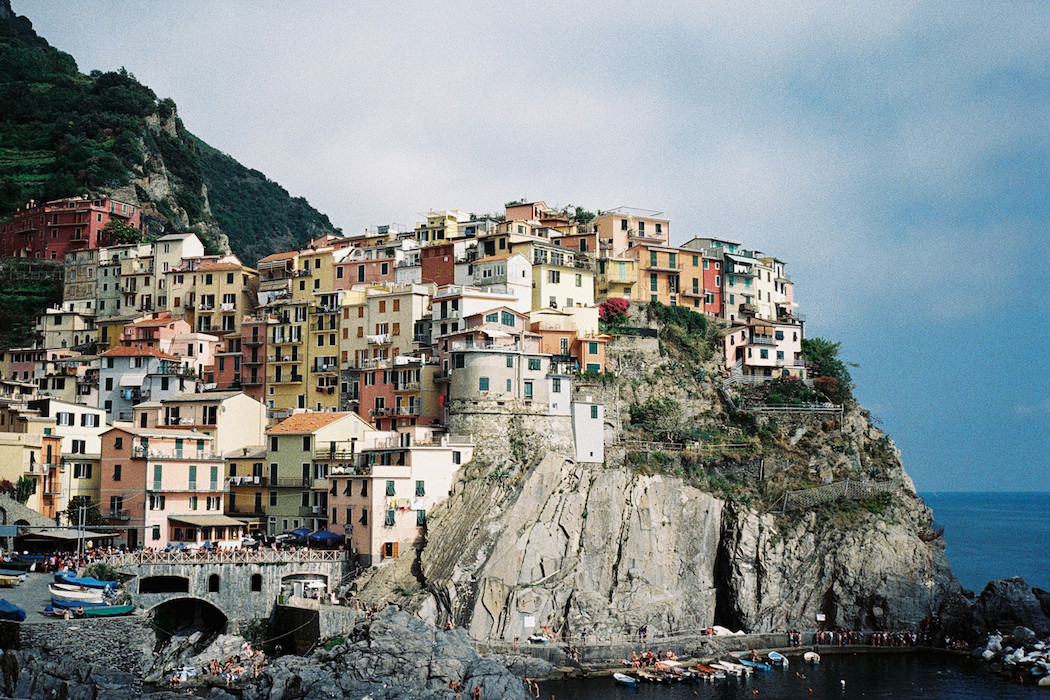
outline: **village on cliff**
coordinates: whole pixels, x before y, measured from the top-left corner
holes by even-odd
[[[786,376],[808,381],[801,345],[804,327],[783,260],[728,239],[696,237],[679,246],[671,244],[670,222],[658,212],[619,208],[592,214],[577,208],[555,210],[540,202],[509,202],[502,216],[479,216],[456,210],[430,212],[415,227],[382,226],[348,237],[324,236],[305,248],[267,255],[252,269],[230,254],[208,256],[195,233],[175,233],[147,242],[110,245],[111,221],[140,230],[138,207],[103,195],[28,204],[0,224],[0,256],[64,261],[62,300],[37,318],[38,344],[0,351],[0,487],[58,527],[94,523],[99,543],[150,549],[240,546],[245,537],[270,538],[293,530],[341,545],[363,566],[381,565],[424,537],[428,512],[448,496],[458,470],[472,460],[481,432],[456,434],[458,413],[565,417],[571,423],[574,459],[583,464],[604,462],[604,407],[580,385],[607,373],[605,348],[613,333],[647,331],[623,327],[631,305],[678,306],[720,321],[724,374],[758,382]],[[62,549],[74,533],[41,527],[20,531],[19,548]]]

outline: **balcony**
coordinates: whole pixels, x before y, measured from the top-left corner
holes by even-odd
[[[324,506],[299,506],[299,516],[304,517],[325,517],[326,511]]]
[[[330,470],[330,476],[367,476],[372,474],[372,465],[364,464],[353,464],[351,465],[346,465],[332,466]]]
[[[415,404],[410,404],[406,406],[399,406],[396,410],[396,415],[401,416],[417,416],[421,415],[421,407]]]
[[[198,311],[203,312],[211,312],[215,311],[214,305],[210,304],[201,303],[198,307]]]
[[[303,477],[278,477],[276,480],[270,479],[270,486],[293,488],[311,488],[313,481],[312,477]]]
[[[311,372],[318,373],[336,373],[338,370],[338,366],[334,363],[315,362]]]
[[[130,511],[126,509],[110,509],[107,516],[109,519],[126,521],[130,519]]]
[[[146,448],[139,446],[132,447],[132,457],[137,458],[196,461],[221,460],[221,455],[217,455],[211,451],[201,450],[189,450],[185,451],[175,450],[163,450]]]
[[[367,342],[370,345],[386,345],[391,343],[392,338],[390,333],[384,333],[382,334],[370,335],[366,336]]]
[[[261,345],[265,343],[265,338],[256,336],[251,336],[243,340],[243,343],[250,346]]]
[[[235,303],[220,303],[220,310],[225,312],[234,311],[235,309]]]
[[[741,303],[738,308],[739,312],[745,314],[756,314],[757,310],[755,305],[751,303]]]
[[[772,336],[760,335],[754,335],[749,339],[749,343],[755,345],[776,346],[776,340]]]
[[[691,297],[699,297],[701,298],[705,296],[705,291],[698,288],[689,288],[685,289],[681,292],[682,296]]]
[[[394,387],[394,392],[418,392],[420,388],[420,383],[417,381],[411,381],[409,382],[405,382],[401,384]]]
[[[460,351],[485,351],[508,352],[516,352],[520,351],[520,347],[518,343],[504,344],[497,344],[490,341],[481,344],[461,342],[452,342],[449,350],[453,352]]]
[[[232,476],[227,479],[228,486],[233,487],[242,487],[257,486],[264,487],[268,485],[268,477],[264,476]]]

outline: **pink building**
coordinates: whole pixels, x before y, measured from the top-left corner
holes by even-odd
[[[140,229],[140,212],[137,206],[102,197],[97,198],[77,197],[38,204],[32,201],[17,210],[11,219],[0,223],[0,257],[20,257],[64,260],[67,253],[77,250],[101,247],[111,242],[104,240],[103,229],[113,219]]]

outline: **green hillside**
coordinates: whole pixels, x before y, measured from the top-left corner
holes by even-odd
[[[152,235],[183,230],[197,231],[212,252],[228,247],[248,264],[273,251],[299,246],[324,233],[337,232],[326,217],[256,171],[248,169],[187,133],[170,99],[161,99],[126,70],[81,74],[73,57],[56,49],[35,34],[28,19],[14,15],[7,0],[0,0],[0,220],[29,199],[46,200],[90,192],[118,192],[118,196],[137,199]]]

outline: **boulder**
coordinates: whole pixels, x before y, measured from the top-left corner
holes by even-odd
[[[989,582],[983,591],[974,602],[973,611],[976,627],[979,632],[993,632],[997,630],[1010,630],[1019,626],[1032,630],[1037,636],[1044,637],[1050,634],[1050,617],[1044,608],[1044,604],[1050,597],[1046,592],[1030,587],[1020,576],[1007,579]]]

